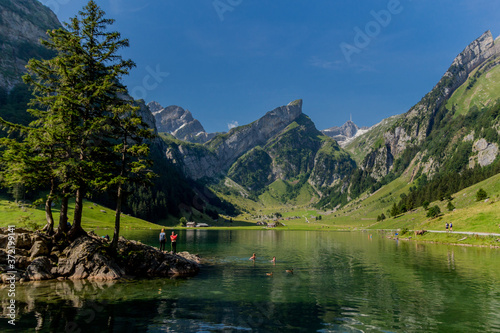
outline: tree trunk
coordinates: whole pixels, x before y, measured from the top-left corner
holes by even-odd
[[[67,219],[68,203],[69,199],[67,196],[65,191],[63,191],[61,202],[60,212],[59,219],[59,227],[58,225],[57,235],[60,236],[67,234],[68,230],[67,224],[68,218]]]
[[[111,252],[116,253],[118,243],[120,227],[121,212],[122,202],[123,193],[121,184],[119,184],[117,194],[117,202],[115,214],[115,224],[113,237],[111,245]]]
[[[83,202],[85,190],[83,185],[81,184],[79,188],[77,189],[76,193],[74,213],[73,224],[68,234],[69,238],[73,240],[77,238],[82,235],[86,234],[81,225],[83,209]]]
[[[54,232],[54,220],[51,207],[53,202],[54,192],[54,180],[52,180],[51,183],[51,188],[45,204],[45,209],[47,224],[44,228],[44,230],[48,235],[52,235]]]
[[[117,201],[115,213],[115,224],[114,233],[111,245],[111,249],[112,253],[116,253],[118,243],[120,227],[121,212],[123,196],[122,181],[123,177],[125,174],[125,167],[127,147],[126,144],[127,137],[125,136],[124,140],[124,144],[121,157],[121,166],[120,175],[121,179],[118,183],[117,196]]]

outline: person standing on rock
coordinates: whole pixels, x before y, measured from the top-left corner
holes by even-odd
[[[164,251],[165,249],[166,238],[166,234],[164,230],[165,229],[161,229],[161,231],[159,235],[159,243],[160,243],[159,247],[160,251]]]
[[[171,245],[172,253],[175,254],[176,252],[176,242],[178,235],[173,232],[175,231],[172,231],[172,233],[170,237],[171,241]]]

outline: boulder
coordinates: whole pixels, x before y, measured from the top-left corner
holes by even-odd
[[[32,247],[33,243],[31,237],[29,233],[19,233],[17,234],[16,235],[16,248],[26,249],[30,249]]]
[[[0,235],[0,249],[6,249],[8,245],[8,235],[2,235],[4,234]]]
[[[54,278],[53,274],[51,272],[52,265],[47,257],[38,257],[28,266],[24,274],[23,279],[28,280],[35,281],[46,280]]]
[[[16,269],[18,269],[25,270],[32,262],[28,256],[18,255],[15,256],[16,264]]]
[[[71,279],[82,279],[107,280],[112,280],[117,279],[123,276],[124,272],[114,260],[109,256],[102,240],[96,237],[82,236],[73,242],[63,251],[62,255],[59,259],[58,266],[52,272],[56,275]]]
[[[201,259],[199,255],[195,254],[190,254],[189,252],[185,251],[184,252],[180,252],[176,254],[188,260],[195,262],[199,264],[201,263]]]
[[[31,258],[32,259],[36,257],[49,255],[50,253],[49,245],[44,241],[39,240],[39,241],[34,242],[34,243],[30,250]]]
[[[161,277],[174,276],[189,276],[196,275],[199,270],[199,266],[197,262],[193,260],[187,259],[188,255],[172,254],[161,252],[156,248],[134,241],[126,240],[121,237],[118,246],[119,260],[127,275],[138,277]]]

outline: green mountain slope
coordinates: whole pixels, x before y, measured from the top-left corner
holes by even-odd
[[[499,87],[500,81],[500,56],[496,56],[486,62],[472,72],[465,83],[456,90],[447,102],[446,107],[450,110],[454,108],[456,110],[456,114],[467,114],[471,108],[476,107],[479,109],[490,106],[500,99],[500,91]]]
[[[256,147],[239,158],[231,167],[227,175],[233,181],[241,185],[250,193],[251,197],[267,206],[290,205],[290,206],[303,205],[314,203],[325,190],[341,183],[347,178],[355,167],[355,163],[346,152],[342,150],[334,140],[324,135],[318,130],[308,116],[301,114],[291,123],[279,133],[270,139],[265,145]]]
[[[359,163],[360,168],[355,171],[349,183],[349,197],[341,201],[345,203],[366,191],[373,192],[401,176],[411,168],[409,182],[420,179],[419,195],[413,194],[411,198],[400,204],[400,208],[410,209],[421,205],[424,200],[433,200],[437,196],[456,191],[492,175],[499,162],[500,130],[499,108],[500,86],[500,43],[492,38],[491,32],[487,31],[459,54],[443,77],[429,93],[418,103],[403,115],[385,120],[378,126],[358,137],[346,146],[346,150],[350,152]],[[338,203],[339,192],[330,194],[328,199],[322,198],[322,207],[333,207],[328,202]],[[461,178],[460,182],[451,180]],[[426,190],[429,194],[422,194]],[[454,184],[448,186],[447,182]]]

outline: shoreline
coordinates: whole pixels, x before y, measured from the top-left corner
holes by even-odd
[[[500,249],[500,233],[491,233],[476,231],[450,231],[450,232],[435,230],[426,230],[425,236],[415,236],[415,230],[408,230],[409,234],[399,235],[399,240],[413,241],[432,244],[436,244],[471,247],[478,247]],[[288,226],[283,227],[267,228],[260,226],[220,226],[195,228],[191,227],[167,227],[172,230],[251,230],[256,231],[261,230],[285,232],[286,231],[309,231],[332,232],[348,232],[385,233],[387,237],[389,234],[402,231],[402,229],[371,229],[352,227],[346,227],[322,225],[313,226],[309,225],[305,226],[296,225]],[[457,243],[459,236],[467,236],[464,243]],[[456,239],[443,240],[444,237],[449,237],[457,236]]]
[[[103,281],[127,279],[183,276],[187,277],[197,275],[200,269],[200,258],[187,252],[171,254],[134,240],[130,240],[120,237],[116,251],[111,251],[109,242],[91,231],[87,235],[83,235],[71,242],[64,240],[57,240],[38,231],[31,231],[19,228],[9,230],[5,228],[0,228],[0,258],[5,259],[0,262],[0,278],[3,283],[10,283],[14,279],[21,282],[30,281],[53,280],[94,280]]]

